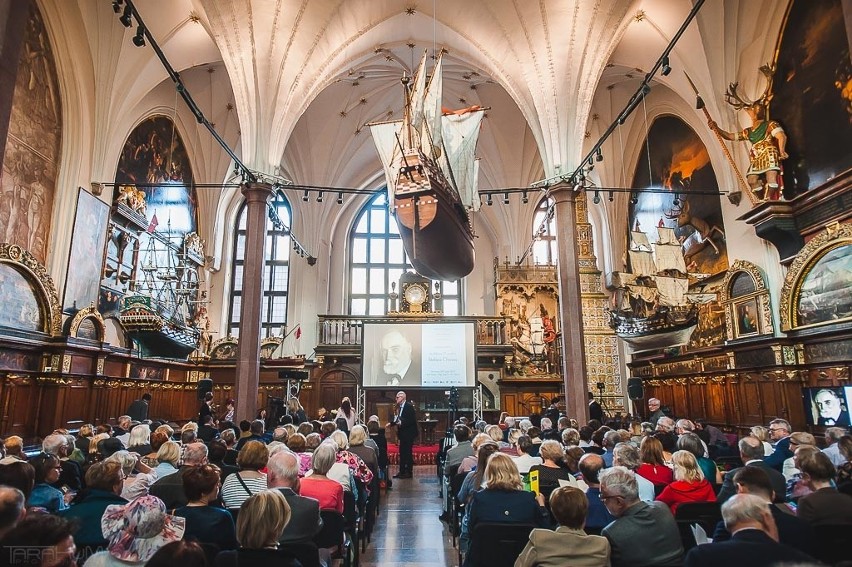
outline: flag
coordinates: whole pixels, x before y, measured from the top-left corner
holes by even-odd
[[[155,212],[152,217],[149,225],[147,229],[148,234],[149,233],[154,233],[159,223],[157,217],[156,212]]]
[[[302,334],[302,333],[300,325],[296,327],[295,334],[295,339],[299,340]]]

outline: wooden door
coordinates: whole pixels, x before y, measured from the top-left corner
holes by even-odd
[[[330,411],[334,411],[339,409],[342,398],[348,396],[354,409],[357,404],[357,392],[358,376],[348,369],[335,368],[330,370],[321,376],[319,382],[319,398],[317,401],[319,407],[323,407]]]

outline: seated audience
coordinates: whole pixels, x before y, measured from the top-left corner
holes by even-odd
[[[461,519],[459,544],[461,552],[467,552],[469,545],[469,535],[468,525],[469,517],[468,513],[469,509],[468,505],[473,494],[485,488],[485,472],[488,460],[491,455],[499,451],[499,447],[496,443],[488,442],[479,447],[477,454],[478,461],[473,470],[467,473],[457,495],[454,495],[461,504],[465,505],[465,512]],[[451,519],[447,516],[446,520]]]
[[[85,456],[89,451],[89,445],[94,433],[94,426],[90,423],[81,425],[75,440],[75,445]]]
[[[306,450],[306,437],[300,433],[296,433],[288,438],[287,445],[288,449],[295,454],[299,463],[299,476],[302,477],[312,468],[312,454]]]
[[[23,440],[20,436],[12,435],[5,439],[3,446],[3,452],[5,455],[4,460],[9,459],[15,459],[25,461],[27,456],[23,452]]]
[[[770,422],[768,429],[770,437],[770,441],[774,443],[774,449],[772,453],[765,456],[764,461],[767,465],[781,472],[785,460],[793,456],[793,452],[790,448],[790,435],[792,431],[791,425],[785,419],[775,419]]]
[[[537,456],[532,455],[538,452],[538,448],[533,443],[531,438],[525,435],[523,435],[518,438],[516,445],[518,455],[513,460],[521,475],[527,474],[532,466],[542,464],[541,458]]]
[[[183,506],[187,504],[187,499],[183,489],[183,474],[193,467],[207,463],[207,447],[202,443],[198,442],[187,445],[183,451],[183,464],[177,472],[159,479],[149,488],[149,493],[161,499],[169,510]]]
[[[86,473],[85,478],[86,488],[77,494],[70,507],[59,514],[63,517],[78,520],[78,528],[74,535],[75,542],[78,547],[91,549],[107,547],[107,540],[101,530],[101,519],[108,506],[126,504],[127,500],[120,496],[123,485],[123,476],[121,465],[115,461],[105,461],[92,464]]]
[[[76,448],[73,442],[73,436],[57,433],[53,433],[45,438],[42,444],[42,448],[43,452],[57,456],[59,460],[61,468],[59,476],[57,480],[50,484],[55,488],[62,490],[73,492],[79,491],[82,487],[82,476],[83,472],[80,463],[68,457]],[[80,458],[84,462],[86,458],[81,455]]]
[[[269,457],[268,448],[260,441],[252,440],[244,444],[238,455],[237,463],[240,468],[238,473],[230,475],[224,482],[222,486],[222,500],[225,507],[230,510],[236,510],[252,495],[267,489],[267,476],[260,470],[266,467]]]
[[[370,440],[369,435],[365,426],[359,424],[354,426],[350,431],[349,438],[349,451],[360,458],[367,466],[374,478],[378,478],[379,469],[378,464],[378,456],[377,449],[372,448],[367,445]]]
[[[796,477],[800,472],[796,465],[794,457],[797,449],[804,447],[811,447],[816,449],[816,439],[811,433],[805,432],[793,432],[789,438],[789,449],[793,452],[793,456],[785,460],[782,465],[782,473],[788,482]]]
[[[159,466],[158,454],[159,450],[169,439],[168,435],[162,431],[156,431],[150,435],[150,440],[149,442],[151,450],[147,453],[141,453],[141,461],[146,465],[155,469]]]
[[[670,431],[657,430],[652,436],[661,442],[664,464],[673,468],[672,460],[672,455],[677,449],[676,445],[677,439],[676,435]]]
[[[775,502],[786,502],[786,483],[782,474],[764,462],[764,444],[756,437],[748,436],[741,439],[738,444],[740,454],[740,458],[746,467],[758,467],[766,472],[771,482]],[[736,493],[737,489],[733,481],[735,474],[741,468],[737,468],[727,472],[724,476],[722,486],[717,497],[718,501],[723,502]]]
[[[142,567],[164,545],[182,539],[185,529],[185,519],[169,515],[163,502],[154,496],[149,495],[140,497],[123,505],[111,505],[106,508],[100,522],[100,527],[105,537],[109,542],[107,549],[94,554],[86,562],[86,567],[112,567],[125,566]]]
[[[268,485],[270,489],[276,489],[283,494],[291,510],[291,520],[278,539],[281,544],[311,542],[321,529],[323,524],[320,514],[320,508],[317,500],[300,495],[299,463],[297,457],[292,453],[285,451],[280,451],[270,458],[268,465]]]
[[[635,473],[641,464],[639,450],[629,442],[623,442],[616,445],[613,452],[613,462],[614,466],[622,466]],[[655,490],[652,482],[640,475],[636,474],[636,478],[638,487],[640,500],[650,502],[655,500]]]
[[[530,468],[530,472],[537,471],[539,478],[539,489],[544,495],[547,502],[551,493],[560,486],[560,481],[574,487],[578,487],[578,481],[563,463],[563,451],[562,446],[558,441],[550,440],[546,440],[541,444],[540,451],[540,457],[543,463],[539,465],[534,465]]]
[[[127,450],[142,455],[147,455],[151,453],[153,449],[150,443],[150,436],[151,432],[150,427],[146,424],[140,424],[131,429],[128,442]]]
[[[827,427],[824,434],[826,446],[822,451],[828,456],[833,465],[837,468],[841,467],[848,460],[841,454],[838,442],[845,434],[845,429],[841,427]]]
[[[611,548],[611,567],[656,566],[664,567],[681,565],[683,550],[678,526],[669,510],[659,502],[646,503],[639,499],[637,482],[634,474],[623,467],[613,467],[600,472],[601,499],[615,520],[603,529],[602,534],[609,541]]]
[[[195,466],[187,470],[182,476],[184,490],[188,501],[186,505],[176,509],[173,514],[186,520],[185,537],[195,539],[204,545],[209,558],[213,559],[218,551],[234,549],[238,546],[233,518],[231,514],[215,505],[219,495],[220,472],[217,466],[209,464]]]
[[[705,479],[710,483],[721,484],[723,480],[722,475],[717,467],[715,462],[709,458],[704,456],[706,450],[699,437],[693,433],[688,432],[683,434],[678,438],[677,445],[678,449],[687,451],[691,453],[695,456],[697,463],[703,474]]]
[[[832,485],[836,475],[836,470],[826,455],[821,452],[807,454],[797,461],[802,473],[802,479],[813,492],[799,499],[798,504],[798,517],[817,527],[827,525],[852,525],[852,496],[841,493]]]
[[[279,567],[294,567],[301,565],[285,547],[279,547],[278,539],[290,520],[292,513],[283,494],[277,490],[264,490],[249,497],[242,506],[236,525],[237,537],[240,546],[237,550],[221,552],[215,559],[215,567],[238,567],[267,565]]]
[[[603,456],[591,453],[587,453],[579,460],[579,468],[584,481],[587,485],[586,495],[588,502],[588,509],[585,524],[586,528],[597,532],[614,520],[614,518],[609,511],[601,497],[601,493],[599,479],[599,473],[604,467]]]
[[[193,541],[183,540],[168,543],[159,549],[148,561],[144,567],[172,567],[176,565],[183,567],[208,567],[210,563],[203,547],[198,543]]]
[[[313,453],[312,468],[312,474],[300,480],[300,495],[316,499],[319,503],[320,509],[333,510],[342,514],[344,505],[343,498],[343,484],[331,479],[327,475],[332,466],[336,464],[336,456],[337,448],[336,444],[323,442]]]
[[[175,441],[165,441],[160,445],[156,457],[157,466],[154,468],[154,472],[159,480],[174,473],[177,473],[181,455],[180,447]],[[154,434],[156,436],[163,434]]]
[[[208,450],[208,462],[215,465],[220,469],[220,473],[222,480],[226,479],[229,475],[239,472],[239,467],[226,464],[224,461],[228,451],[226,443],[220,439],[216,439],[207,444]]]
[[[674,453],[672,457],[674,465],[674,475],[675,481],[664,488],[656,500],[667,504],[674,516],[678,506],[685,502],[716,502],[715,492],[709,482],[705,479],[694,455],[688,451],[681,450]]]
[[[757,425],[750,428],[750,436],[756,438],[763,444],[765,456],[769,456],[774,452],[774,448],[771,443],[768,442],[769,436],[769,431],[766,427]]]
[[[140,462],[136,454],[132,454],[125,450],[116,452],[106,460],[113,460],[117,462],[121,465],[124,478],[123,486],[121,496],[129,501],[139,496],[147,495],[152,484],[156,482],[157,478],[152,469]]]
[[[768,567],[782,563],[793,562],[801,564],[812,564],[816,561],[811,557],[794,548],[777,542],[777,529],[770,508],[771,504],[759,496],[750,494],[736,494],[722,505],[721,510],[725,527],[731,534],[730,540],[699,545],[690,550],[685,559],[684,567],[694,567],[747,564],[751,566]]]
[[[530,533],[529,541],[515,563],[515,567],[562,567],[567,565],[582,567],[609,567],[610,544],[605,537],[590,535],[583,532],[588,504],[585,494],[579,489],[574,487],[562,487],[554,490],[551,494],[549,501],[551,513],[558,523],[556,530],[542,529],[535,529]]]
[[[330,435],[330,440],[337,444],[338,450],[336,457],[337,462],[345,464],[349,469],[354,478],[362,483],[367,493],[370,492],[373,473],[362,459],[355,454],[349,451],[349,439],[348,434],[339,429]]]
[[[841,437],[837,444],[839,448],[840,453],[846,460],[842,465],[837,468],[837,482],[838,488],[842,488],[845,485],[852,483],[852,436],[846,434]]]
[[[23,493],[19,489],[8,486],[0,485],[0,540],[23,519],[26,513],[26,499]]]
[[[74,522],[51,514],[38,513],[29,515],[6,532],[0,541],[0,561],[5,565],[39,565],[43,567],[76,567],[76,547],[73,534],[76,527]]]
[[[642,462],[636,471],[637,474],[645,478],[651,482],[656,486],[665,486],[669,484],[673,481],[673,471],[665,463],[665,459],[661,442],[655,436],[647,436],[642,441],[640,445],[640,457]]]
[[[28,506],[32,508],[41,508],[50,513],[55,513],[68,508],[66,497],[61,491],[50,485],[59,480],[61,468],[59,458],[53,454],[41,453],[29,461],[34,470],[34,485],[28,500]],[[68,501],[72,495],[68,495]]]

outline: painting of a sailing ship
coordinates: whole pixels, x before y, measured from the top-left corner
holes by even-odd
[[[371,132],[385,172],[389,204],[396,219],[405,250],[415,270],[423,276],[437,280],[456,280],[470,274],[474,265],[473,231],[470,213],[479,209],[479,198],[477,189],[478,167],[474,154],[484,109],[476,107],[463,111],[449,112],[442,108],[442,54],[438,56],[428,83],[426,67],[429,54],[424,54],[413,80],[404,77],[406,103],[402,120],[370,124]]]

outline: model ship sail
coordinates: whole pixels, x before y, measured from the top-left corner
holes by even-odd
[[[637,352],[679,346],[687,343],[697,324],[698,309],[697,304],[714,300],[716,295],[704,293],[694,294],[689,293],[689,280],[692,274],[688,274],[681,245],[670,227],[658,226],[658,241],[652,245],[645,233],[637,229],[631,232],[629,255],[632,272],[617,272],[611,275],[611,284],[616,290],[613,307],[610,311],[610,327]]]
[[[406,91],[406,103],[403,120],[371,124],[371,132],[386,175],[389,204],[396,219],[405,250],[417,272],[432,279],[456,280],[472,272],[474,261],[473,234],[469,212],[479,210],[479,198],[477,189],[478,165],[474,154],[483,115],[482,109],[445,114],[442,109],[442,56],[438,57],[430,79],[427,84],[425,67],[428,57],[424,53],[410,89]]]
[[[148,245],[141,262],[142,279],[134,283],[133,291],[123,298],[119,319],[128,336],[137,344],[144,357],[184,358],[198,348],[201,333],[197,326],[196,315],[201,312],[197,309],[199,284],[198,267],[203,264],[203,243],[196,233],[189,233],[184,237],[182,246],[172,243],[170,231],[166,236],[149,234]]]

